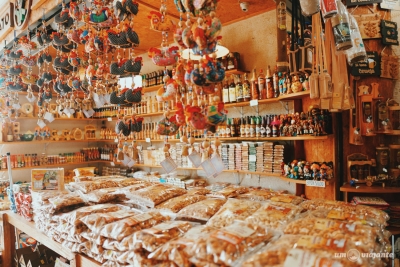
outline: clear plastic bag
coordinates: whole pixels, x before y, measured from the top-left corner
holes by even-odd
[[[246,223],[247,222],[258,225],[267,226],[272,228],[279,229],[301,212],[301,208],[295,205],[289,203],[273,202],[269,202],[264,204],[254,213],[246,219]]]
[[[196,195],[206,195],[212,192],[211,191],[211,190],[205,188],[199,187],[201,188],[193,188],[187,191],[187,194]]]
[[[64,194],[54,197],[47,199],[51,203],[52,213],[61,212],[68,210],[68,208],[73,209],[75,209],[84,205],[86,205],[84,201],[78,194],[74,193],[69,193],[71,194]]]
[[[208,196],[215,197],[227,198],[231,197],[235,197],[241,194],[246,193],[250,190],[246,187],[239,186],[235,185],[230,185],[218,191],[215,191],[208,195]]]
[[[107,224],[103,226],[99,233],[102,236],[120,241],[125,237],[132,234],[137,231],[148,228],[165,221],[169,220],[169,216],[164,216],[158,212],[149,212],[140,214]]]
[[[304,201],[304,198],[298,196],[286,194],[281,194],[273,196],[272,196],[270,200],[273,202],[277,202],[288,203],[296,205],[298,205]]]
[[[177,213],[177,217],[178,219],[182,219],[198,221],[207,221],[224,205],[226,201],[225,199],[213,198],[208,198],[206,199],[198,202],[185,207]]]
[[[191,262],[198,266],[204,266],[207,264],[215,264],[225,266],[229,266],[234,265],[236,261],[251,251],[256,249],[259,246],[269,241],[275,234],[274,232],[264,227],[257,226],[240,221],[236,221],[235,223],[221,229],[213,231],[210,235],[205,238],[200,237],[200,238],[196,240],[194,245],[188,248],[189,254],[193,255]]]
[[[149,187],[137,190],[126,195],[130,199],[137,202],[139,204],[147,206],[153,208],[157,205],[171,198],[182,195],[186,193],[185,189],[173,186],[161,184],[156,184]]]
[[[100,189],[92,191],[90,193],[81,195],[83,199],[87,202],[98,203],[98,204],[102,203],[115,202],[120,202],[126,199],[124,193],[116,191],[120,188],[107,188],[105,189]]]
[[[269,189],[254,189],[256,190],[251,190],[248,192],[240,195],[235,198],[239,199],[243,199],[257,201],[264,201],[268,200],[272,197],[278,194],[276,193],[278,192],[267,190]]]
[[[184,267],[188,267],[193,266],[189,259],[193,256],[188,252],[187,248],[191,247],[200,237],[203,239],[207,239],[212,231],[216,230],[210,227],[204,226],[197,226],[190,229],[184,236],[177,239],[171,240],[148,255],[148,258],[164,262],[170,266]]]
[[[375,252],[383,252],[386,248],[386,243],[381,234],[380,228],[351,223],[347,223],[329,219],[312,218],[308,217],[295,220],[286,225],[283,231],[286,234],[293,234],[314,235],[329,239],[343,239],[350,240],[360,245],[357,248],[362,252],[368,253]],[[371,242],[379,240],[382,242]]]
[[[106,188],[119,187],[119,185],[117,181],[109,179],[100,179],[98,180],[93,181],[75,182],[71,182],[70,185],[71,186],[76,190],[80,190],[84,193],[88,193],[95,190],[102,189]]]
[[[206,197],[202,195],[192,194],[186,194],[184,195],[178,196],[170,199],[156,206],[157,209],[166,209],[176,213],[177,212],[178,212],[185,207],[192,204],[206,199]]]
[[[80,217],[80,221],[86,225],[91,231],[95,233],[99,233],[103,227],[107,224],[127,218],[141,214],[141,212],[137,211],[129,210],[131,211],[122,210],[118,210],[118,211],[103,213],[96,213],[87,215],[81,218]]]
[[[243,220],[254,213],[260,208],[261,204],[257,202],[249,200],[229,199],[227,201],[221,208],[206,224],[211,227],[221,228],[227,226],[231,224],[236,220]]]
[[[329,240],[311,236],[291,235],[285,235],[270,243],[253,254],[247,257],[240,262],[240,266],[245,267],[271,267],[294,266],[299,267],[306,266],[342,266],[355,267],[368,266],[366,260],[360,259],[355,262],[351,262],[345,257],[342,258],[334,257],[335,253],[346,252],[357,247],[350,241],[340,240]],[[333,245],[329,246],[329,244],[338,244],[338,246]],[[318,263],[324,264],[322,265],[318,265]],[[296,261],[296,258],[301,261]],[[299,252],[295,250],[301,250]]]

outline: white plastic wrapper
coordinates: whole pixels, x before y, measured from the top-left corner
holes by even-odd
[[[353,47],[347,50],[345,50],[346,57],[349,65],[353,65],[354,63],[367,60],[367,55],[363,40],[361,36],[361,35],[358,24],[355,18],[350,14],[348,15],[349,19],[350,33],[353,46]]]

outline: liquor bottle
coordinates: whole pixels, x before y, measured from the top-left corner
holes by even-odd
[[[233,117],[231,120],[230,129],[230,133],[232,137],[236,137],[236,127],[235,123],[236,121]]]
[[[273,85],[274,97],[278,97],[279,95],[279,83],[280,73],[276,72],[274,72],[273,77]]]
[[[265,78],[264,74],[263,69],[260,69],[260,72],[258,76],[258,86],[259,96],[259,100],[264,99],[266,99],[266,91],[265,82]]]
[[[240,124],[240,137],[244,137],[246,136],[245,129],[245,122],[243,117],[239,120],[241,121]]]
[[[246,117],[245,122],[245,137],[250,137],[250,117]]]
[[[264,115],[261,119],[260,130],[260,137],[265,137],[266,131],[265,127],[266,121]]]
[[[257,100],[259,98],[259,94],[258,81],[256,77],[256,69],[254,69],[251,81],[251,99],[253,100]]]
[[[250,101],[251,99],[251,90],[250,86],[251,87],[250,83],[247,78],[247,73],[245,73],[244,76],[243,85],[242,83],[243,91],[243,97],[244,101]]]
[[[255,116],[255,125],[256,123],[255,132],[255,136],[257,137],[261,137],[261,131],[260,133],[261,127],[261,117],[257,116],[256,118]]]
[[[241,81],[240,76],[236,76],[236,98],[237,102],[243,102],[244,100],[243,86]]]
[[[222,127],[226,128],[225,129],[225,136],[223,137],[231,137],[231,119],[227,119],[227,125]]]
[[[272,74],[271,76],[271,71],[270,66],[268,66],[266,78],[266,98],[268,98],[269,99],[274,97],[273,79]]]
[[[256,126],[255,124],[254,117],[250,117],[249,135],[249,137],[255,137],[256,131]]]
[[[233,76],[232,74],[231,79],[229,86],[229,97],[230,103],[235,103],[237,99],[236,98],[236,87]]]
[[[227,103],[231,102],[229,100],[229,87],[228,80],[226,77],[225,80],[222,91],[222,99],[223,103]]]
[[[11,142],[15,140],[14,139],[11,123],[10,122],[8,129],[7,136],[7,142]]]

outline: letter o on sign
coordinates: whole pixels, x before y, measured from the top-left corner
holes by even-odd
[[[5,25],[8,25],[10,20],[10,16],[8,12],[5,16],[5,20],[4,21]]]

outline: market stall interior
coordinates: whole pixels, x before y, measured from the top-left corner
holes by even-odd
[[[14,226],[50,248],[55,240],[66,250],[61,253],[72,265],[85,266],[73,253],[82,253],[105,266],[202,266],[215,264],[219,266],[271,266],[285,262],[287,267],[297,257],[322,260],[354,248],[360,253],[395,252],[394,235],[399,233],[398,201],[400,169],[399,158],[399,100],[396,91],[399,71],[397,22],[399,13],[386,3],[323,1],[296,1],[224,0],[190,1],[78,0],[70,1],[16,0],[5,3],[0,9],[1,29],[0,83],[1,151],[12,152],[1,157],[2,193],[9,195],[3,206],[18,214],[4,213],[5,228],[13,232]],[[313,254],[309,238],[299,235],[304,233],[324,239],[345,238],[346,246]],[[353,261],[348,257],[332,260],[347,266],[386,266],[394,258],[390,254],[375,260],[360,257]],[[7,242],[4,254],[7,263],[15,252]],[[177,238],[190,241],[178,256],[171,253],[183,244]],[[355,230],[342,230],[340,220],[350,223]],[[276,246],[286,246],[281,252],[271,248],[276,240]],[[34,223],[18,222],[19,215]],[[205,253],[188,257],[197,249]],[[208,226],[199,229],[192,221]],[[377,242],[370,246],[365,236]],[[32,234],[35,227],[44,234]],[[359,221],[368,221],[368,226],[359,225]],[[342,198],[346,202],[333,202]]]

